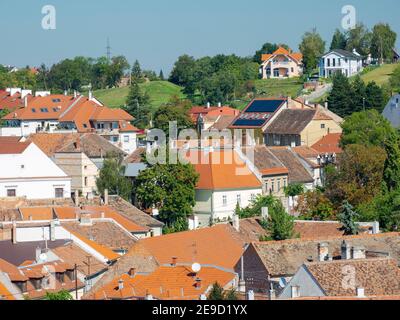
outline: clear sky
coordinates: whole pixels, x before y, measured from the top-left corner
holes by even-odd
[[[400,37],[400,1],[393,0],[242,0],[94,0],[0,0],[0,28],[1,32],[0,63],[19,66],[37,66],[43,63],[50,65],[64,58],[80,55],[95,57],[105,55],[107,38],[109,36],[113,55],[124,54],[131,63],[137,58],[144,67],[157,71],[162,68],[167,74],[178,56],[185,53],[198,57],[220,53],[228,54],[233,53],[244,56],[251,55],[265,42],[284,42],[296,50],[304,32],[316,27],[329,46],[334,29],[341,27],[342,7],[348,4],[354,5],[357,11],[357,19],[370,27],[379,22],[388,22]],[[48,4],[55,6],[57,15],[57,30],[43,30],[41,26],[42,14],[42,7]],[[396,47],[400,47],[399,38]]]

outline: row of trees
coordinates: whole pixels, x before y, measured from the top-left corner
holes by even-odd
[[[207,102],[215,104],[219,102],[224,103],[229,102],[241,95],[246,82],[252,80],[257,79],[259,65],[250,58],[245,58],[234,55],[217,55],[213,57],[205,57],[197,59],[188,55],[181,55],[175,63],[169,78],[170,82],[184,87],[184,91],[194,102],[203,104]]]
[[[344,33],[337,29],[334,34],[330,47],[330,50],[337,49],[342,49],[350,51],[354,49],[363,56],[370,54],[374,59],[379,59],[382,64],[386,60],[391,61],[393,54],[393,49],[395,46],[397,35],[391,28],[389,24],[385,23],[379,23],[374,26],[370,32],[366,26],[361,23],[359,23],[352,29]]]
[[[0,88],[9,87],[20,87],[32,89],[40,89],[60,91],[69,90],[81,90],[90,85],[94,89],[102,89],[116,87],[120,82],[123,77],[131,75],[132,79],[141,82],[145,79],[154,80],[164,80],[164,76],[162,70],[158,76],[154,71],[148,70],[142,70],[138,61],[135,61],[131,69],[130,64],[124,56],[116,56],[109,59],[105,57],[101,57],[96,59],[79,56],[72,59],[66,59],[54,64],[50,69],[43,64],[40,67],[37,72],[33,72],[27,67],[16,72],[9,73],[7,68],[0,66]]]
[[[356,76],[353,80],[349,80],[346,76],[339,72],[333,76],[333,86],[327,100],[330,110],[343,117],[350,115],[355,112],[372,109],[382,112],[384,107],[390,96],[390,89],[387,85],[382,88],[374,82],[370,82],[366,85],[360,76]]]

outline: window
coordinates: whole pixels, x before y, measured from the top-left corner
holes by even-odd
[[[292,298],[296,298],[300,297],[300,287],[298,286],[291,286],[291,296]]]
[[[84,177],[84,184],[86,188],[88,184],[88,177]]]
[[[129,143],[129,136],[124,136],[124,141],[125,143]]]
[[[114,142],[118,142],[118,137],[112,137],[112,141]]]
[[[287,180],[286,179],[282,180],[284,181],[284,188],[288,187],[287,186]]]
[[[85,122],[83,125],[84,128],[87,128],[87,124]]]
[[[55,198],[63,198],[64,196],[64,189],[62,188],[56,188],[55,191]]]
[[[16,189],[7,189],[7,197],[16,197]]]
[[[222,197],[223,206],[226,207],[227,205],[227,197],[228,196],[224,195]]]
[[[241,202],[241,195],[239,194],[237,194],[237,202],[240,206]]]
[[[43,113],[48,113],[48,109],[46,108],[40,108],[40,111]]]
[[[59,98],[55,99],[52,99],[53,103],[57,103],[61,102],[61,99],[57,99]]]
[[[327,62],[327,66],[330,67],[330,59],[328,57]]]
[[[291,68],[291,72],[293,73],[294,72],[294,68],[292,66]]]
[[[254,201],[256,197],[255,194],[252,193],[250,197],[251,201]]]
[[[334,57],[332,60],[333,67],[337,66],[336,65],[336,60]]]
[[[265,189],[268,193],[268,182],[265,182]]]
[[[321,129],[325,129],[325,124],[321,124]]]
[[[86,164],[84,167],[84,170],[87,170],[88,166]]]
[[[282,181],[278,180],[278,190],[276,191],[280,191],[281,189],[281,182]]]
[[[271,184],[271,191],[274,192],[274,182],[272,179]]]
[[[34,108],[31,109],[33,113],[36,113],[36,109]]]

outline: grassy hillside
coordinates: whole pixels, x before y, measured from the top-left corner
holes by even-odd
[[[382,85],[388,82],[391,75],[395,69],[395,68],[399,66],[400,64],[388,64],[381,66],[374,69],[366,73],[361,75],[361,77],[365,83],[372,82],[370,81],[375,81],[378,85]]]
[[[186,96],[182,93],[182,88],[178,86],[167,81],[154,81],[140,84],[141,89],[149,94],[150,98],[150,103],[153,110],[157,109],[161,105],[169,101],[172,96],[176,95],[182,98]],[[94,96],[104,103],[107,106],[115,108],[119,107],[124,106],[129,91],[129,87],[122,88],[117,88],[100,90],[94,91]]]
[[[298,78],[293,78],[289,79],[269,79],[255,80],[255,84],[258,96],[273,97],[282,96],[286,96],[297,97],[302,89],[304,83]]]

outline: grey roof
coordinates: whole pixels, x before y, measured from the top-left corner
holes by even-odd
[[[139,175],[140,171],[145,170],[147,166],[143,163],[129,163],[126,165],[125,172],[125,176],[128,177],[136,177]]]
[[[299,267],[310,258],[314,261],[318,261],[318,244],[323,242],[328,244],[329,254],[334,258],[341,255],[341,245],[344,239],[350,246],[364,246],[367,252],[367,257],[375,257],[388,252],[389,256],[399,261],[400,255],[400,233],[387,233],[385,234],[365,235],[342,237],[334,237],[323,239],[317,239],[309,240],[299,239],[274,242],[258,242],[252,244],[262,261],[271,276],[276,276],[291,275],[295,274]]]
[[[333,52],[334,52],[342,56],[352,59],[361,60],[362,58],[362,57],[357,55],[352,52],[346,50],[340,49],[334,49],[324,55],[324,56],[329,54]]]
[[[287,109],[282,111],[274,121],[266,128],[265,133],[274,134],[300,134],[305,128],[313,119],[317,111],[316,110],[300,109]]]
[[[275,168],[283,168],[286,166],[264,145],[259,145],[251,148],[247,147],[243,147],[242,150],[245,155],[247,154],[251,154],[253,151],[254,157],[254,164],[258,170],[262,171],[263,170]]]
[[[79,137],[79,142],[72,142],[56,151],[61,153],[66,152],[66,153],[73,152],[82,152],[86,154],[90,158],[100,158],[104,157],[108,154],[111,153],[123,156],[127,154],[98,134],[88,133]]]
[[[314,182],[314,180],[310,173],[300,160],[298,156],[288,147],[270,147],[269,149],[275,157],[277,157],[284,165],[288,169],[289,173],[289,183],[310,183]]]

